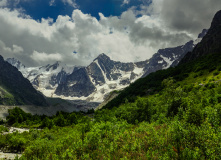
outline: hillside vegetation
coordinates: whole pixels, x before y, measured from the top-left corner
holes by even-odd
[[[0,105],[22,105],[26,104],[29,105],[44,106],[48,106],[48,105],[43,95],[36,91],[28,80],[24,78],[20,72],[14,67],[4,60],[2,56],[0,54]]]
[[[152,95],[160,91],[164,88],[162,84],[162,81],[167,78],[172,77],[175,81],[179,83],[179,84],[186,85],[185,82],[190,84],[195,82],[199,79],[194,79],[197,77],[201,76],[207,77],[211,72],[215,70],[218,72],[221,70],[221,54],[217,54],[213,53],[215,54],[209,54],[187,63],[183,64],[180,65],[176,67],[172,67],[166,70],[161,70],[150,74],[144,78],[141,78],[121,92],[120,95],[103,107],[106,108],[111,108],[115,106],[118,106],[126,101],[133,102],[134,102],[137,96],[143,96]]]
[[[162,75],[163,82],[157,81],[156,80],[151,94],[134,97],[133,103],[127,100],[117,107],[112,107],[96,111],[94,115],[90,113],[86,114],[82,113],[66,113],[60,112],[55,117],[38,116],[34,116],[25,113],[17,108],[10,110],[6,124],[16,126],[38,128],[44,128],[41,130],[31,129],[29,133],[25,132],[20,134],[16,133],[0,136],[0,147],[4,150],[24,152],[21,159],[121,159],[217,159],[221,159],[221,103],[221,72],[220,74],[221,66],[221,54],[210,54],[195,61],[182,66],[154,73],[149,76],[154,77],[159,77]],[[170,76],[175,73],[181,73],[173,77]],[[140,80],[144,85],[144,79]],[[180,68],[185,68],[181,72]]]

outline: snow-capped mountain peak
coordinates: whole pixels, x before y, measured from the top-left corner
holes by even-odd
[[[11,65],[15,67],[19,70],[24,69],[26,68],[24,64],[23,64],[18,60],[14,58],[7,58],[6,61],[11,64]]]
[[[142,76],[144,72],[143,69],[147,62],[147,61],[140,62],[136,63],[123,63],[111,60],[108,56],[104,54],[100,54],[90,65],[74,72],[68,76],[65,83],[59,84],[55,92],[56,95],[64,97],[86,99],[90,101],[103,101],[103,98],[113,90],[118,90],[122,89],[126,87],[131,83]]]
[[[167,48],[158,50],[158,52],[153,55],[152,58],[149,59],[149,63],[145,66],[145,72],[143,76],[144,77],[152,72],[163,69],[166,69],[172,66],[176,66],[180,61],[186,54],[186,53],[191,52],[194,48],[202,39],[205,35],[206,35],[207,31],[205,28],[199,35],[197,39],[193,41],[194,40],[191,40],[185,44],[183,45],[171,48]]]
[[[73,66],[68,66],[65,64],[63,64],[59,61],[58,61],[51,65],[52,64],[48,64],[44,66],[36,67],[26,67],[17,60],[14,58],[11,58],[7,59],[7,61],[14,66],[18,68],[18,70],[22,73],[25,78],[29,79],[29,80],[36,89],[40,91],[45,95],[47,96],[51,96],[54,92],[59,84],[64,82],[65,81],[67,76],[71,74],[74,70],[78,69],[81,67]]]
[[[97,55],[99,56],[92,61],[94,61],[102,59],[103,60],[110,60],[110,57],[103,53],[99,55]]]
[[[42,92],[45,96],[54,97],[58,97],[66,99],[78,99],[92,101],[103,101],[104,97],[114,90],[120,90],[126,87],[132,83],[140,77],[148,75],[149,73],[164,69],[177,65],[186,53],[193,50],[197,43],[201,41],[202,37],[205,35],[207,30],[203,30],[201,34],[199,34],[198,39],[194,41],[192,40],[183,45],[177,47],[161,49],[148,60],[134,63],[123,63],[118,61],[114,61],[109,58],[106,54],[102,53],[98,57],[94,59],[92,63],[86,67],[68,66],[58,61],[53,64],[49,64],[44,66],[38,67],[19,67],[24,66],[14,59],[8,60],[8,62],[17,67],[22,73],[24,77],[28,78],[35,88]]]

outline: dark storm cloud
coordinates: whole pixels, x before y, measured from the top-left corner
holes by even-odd
[[[130,35],[131,40],[135,43],[139,44],[143,44],[144,42],[148,41],[152,42],[150,44],[151,47],[156,48],[160,47],[160,48],[177,46],[178,45],[182,44],[190,40],[192,38],[186,34],[181,32],[179,33],[167,31],[162,30],[162,29],[157,26],[156,26],[152,28],[146,27],[142,24],[140,23],[136,23],[132,28]]]
[[[207,28],[209,27],[213,17],[217,11],[221,9],[221,1],[219,0],[164,0],[161,5],[161,9],[160,14],[161,18],[165,23],[166,25],[172,29],[174,29],[180,31],[186,31],[194,34],[198,34],[200,30],[201,30],[206,27]]]

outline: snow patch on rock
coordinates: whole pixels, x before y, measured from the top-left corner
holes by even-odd
[[[169,68],[174,61],[170,60],[170,58],[165,57],[161,55],[159,56],[168,64],[162,68],[165,69]]]

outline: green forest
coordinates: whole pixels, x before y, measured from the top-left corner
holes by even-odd
[[[7,126],[23,127],[30,128],[30,131],[21,133],[15,132],[11,134],[0,135],[0,147],[2,151],[23,153],[21,159],[68,159],[123,159],[176,159],[180,160],[209,159],[221,159],[221,54],[214,53],[175,67],[153,73],[142,79],[138,80],[120,93],[120,95],[101,109],[96,111],[66,113],[64,112],[59,112],[52,117],[33,115],[26,113],[17,107],[9,111],[6,121],[1,121],[0,132],[7,132]]]

